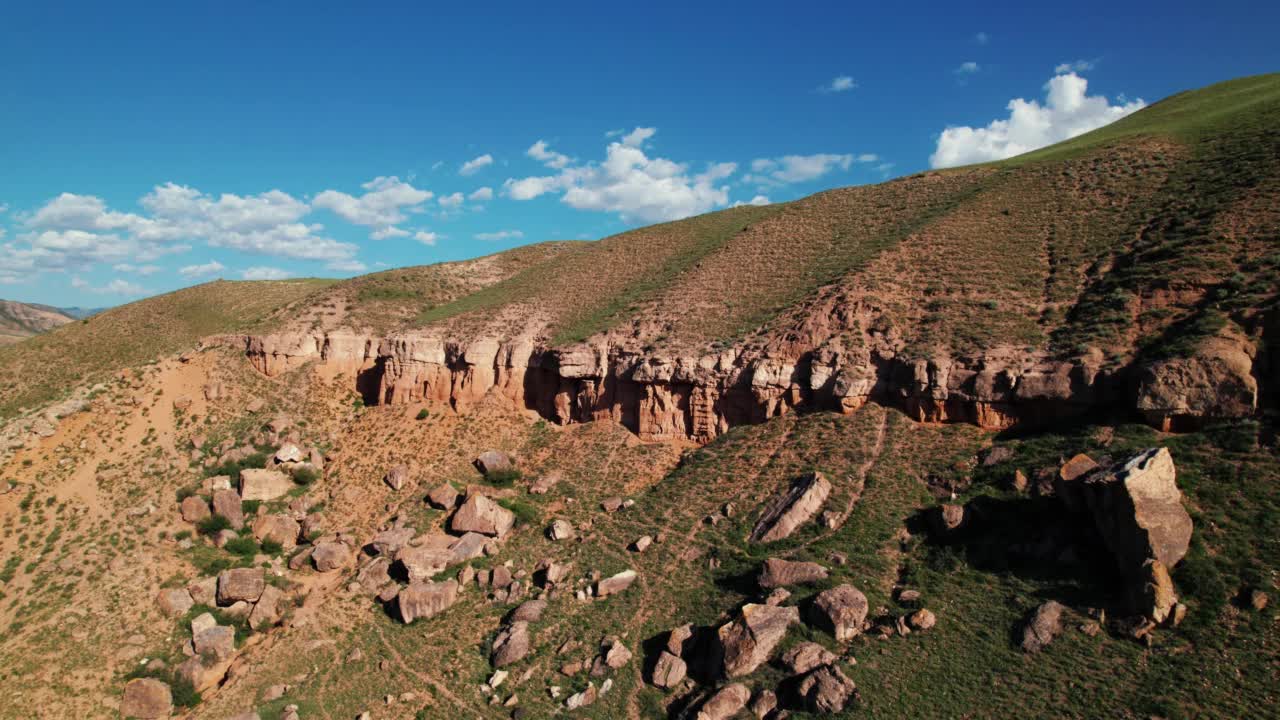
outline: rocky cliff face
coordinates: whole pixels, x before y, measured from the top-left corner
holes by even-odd
[[[1168,430],[1207,417],[1248,415],[1256,406],[1256,385],[1249,374],[1249,355],[1230,342],[1204,357],[1155,364],[1136,371],[1106,371],[1099,356],[1061,362],[1019,349],[994,349],[976,357],[909,359],[884,346],[850,352],[830,340],[815,348],[792,342],[756,348],[732,348],[702,356],[645,352],[610,337],[562,349],[550,349],[536,342],[534,332],[510,338],[484,337],[464,343],[425,330],[379,338],[342,331],[245,337],[246,353],[257,370],[272,376],[315,360],[350,374],[369,404],[445,403],[462,412],[488,394],[560,424],[612,419],[647,440],[680,439],[706,443],[735,425],[759,423],[799,407],[850,412],[869,401],[897,407],[921,422],[966,422],[993,429],[1052,421],[1104,406],[1143,411],[1151,422]]]

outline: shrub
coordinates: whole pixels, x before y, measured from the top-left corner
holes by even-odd
[[[269,555],[278,555],[283,551],[283,547],[280,543],[273,540],[268,539],[261,542],[262,553]]]
[[[244,557],[252,557],[257,554],[259,547],[258,543],[251,537],[247,536],[243,536],[232,539],[225,544],[224,548],[227,552]]]
[[[315,469],[308,467],[303,467],[294,471],[292,478],[295,483],[304,486],[309,485],[319,478],[319,474]]]
[[[515,483],[521,476],[520,470],[513,468],[502,470],[496,470],[488,473],[484,476],[486,481],[492,485],[499,487],[509,487]]]
[[[247,517],[256,514],[260,506],[262,501],[258,500],[244,500],[241,505],[243,514]]]
[[[429,412],[425,407],[419,410],[416,416],[416,420],[420,420],[419,421],[427,419],[429,416]]]
[[[518,524],[523,525],[537,525],[540,519],[540,512],[538,508],[530,503],[514,498],[503,498],[498,500],[498,504],[510,511],[514,514]]]
[[[208,535],[212,535],[222,530],[230,529],[231,525],[229,520],[225,517],[220,515],[212,515],[203,519],[197,523],[197,529],[201,534]]]

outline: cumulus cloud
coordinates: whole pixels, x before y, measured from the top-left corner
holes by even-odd
[[[358,197],[337,190],[325,190],[318,194],[311,202],[313,207],[330,210],[345,220],[354,224],[379,228],[385,228],[405,221],[408,213],[423,212],[422,204],[433,196],[432,192],[416,188],[394,176],[380,176],[360,186],[367,191]]]
[[[539,139],[526,151],[526,155],[542,163],[548,167],[554,169],[561,169],[569,165],[573,160],[566,155],[550,150],[547,141]]]
[[[728,205],[728,185],[717,185],[737,169],[734,163],[713,163],[700,173],[691,173],[687,165],[663,158],[649,156],[638,145],[652,137],[657,130],[650,128],[637,128],[607,146],[604,160],[599,163],[574,164],[550,158],[562,167],[558,174],[507,179],[503,193],[515,200],[527,200],[553,192],[561,194],[561,202],[578,209],[618,213],[624,221],[654,222],[678,219]],[[532,156],[549,154],[545,144],[535,144],[528,153]]]
[[[225,266],[215,260],[204,264],[190,265],[181,268],[177,271],[181,276],[187,279],[193,279],[216,274],[225,269]]]
[[[494,196],[493,188],[485,186],[477,189],[468,195],[468,199],[472,201],[486,201],[491,200]]]
[[[993,121],[985,127],[954,126],[944,129],[929,160],[933,168],[949,167],[1008,158],[1080,135],[1131,114],[1146,105],[1141,99],[1114,105],[1103,95],[1087,95],[1087,80],[1073,73],[1055,75],[1045,86],[1046,98],[1044,105],[1035,100],[1013,99],[1007,106],[1010,117]]]
[[[849,75],[834,77],[830,82],[819,87],[818,90],[825,93],[836,93],[845,92],[856,88],[858,83]]]
[[[777,186],[814,180],[838,169],[847,171],[856,160],[863,162],[874,162],[877,157],[870,154],[864,154],[856,157],[852,154],[834,154],[820,153],[811,155],[789,155],[777,158],[759,158],[752,161],[750,174],[744,176],[744,182],[757,184],[763,187]]]
[[[525,237],[523,232],[518,230],[502,230],[502,231],[483,233],[477,233],[474,237],[479,240],[489,241],[507,239],[517,239]]]
[[[1058,75],[1075,72],[1075,73],[1091,71],[1096,65],[1096,61],[1080,59],[1073,61],[1061,63],[1055,67],[1054,72]]]
[[[767,205],[771,202],[767,196],[761,194],[757,194],[750,201],[738,201],[734,203],[733,207],[738,207],[746,205],[757,206]]]
[[[492,156],[486,153],[464,163],[460,166],[459,173],[464,176],[469,176],[475,174],[485,167],[493,164],[494,160]]]
[[[374,230],[370,234],[370,239],[379,240],[398,237],[408,237],[412,232],[393,226],[388,226]]]
[[[426,245],[431,246],[435,245],[440,236],[437,233],[428,231],[417,231],[414,235],[414,239]]]
[[[147,276],[156,274],[164,270],[160,266],[152,265],[136,265],[128,263],[118,263],[113,266],[114,271]]]
[[[244,270],[241,274],[242,278],[246,280],[283,280],[292,277],[293,273],[289,271],[273,267],[259,266],[255,266]]]
[[[464,195],[460,192],[455,192],[451,194],[440,196],[438,199],[440,206],[446,208],[456,208],[462,205],[464,201]]]
[[[70,283],[73,288],[87,291],[95,294],[114,295],[133,297],[144,295],[150,291],[135,283],[117,278],[110,281],[104,286],[95,286],[77,276],[72,276]]]

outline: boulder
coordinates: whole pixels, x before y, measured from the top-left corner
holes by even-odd
[[[540,599],[532,599],[524,602],[512,611],[507,618],[508,622],[515,622],[519,621],[528,622],[535,622],[539,621],[547,606],[547,601]]]
[[[386,484],[393,490],[398,491],[403,488],[409,477],[409,469],[407,465],[400,464],[394,467],[386,473],[383,479]]]
[[[396,553],[395,559],[405,570],[410,581],[429,580],[445,570],[450,562],[452,555],[448,548],[436,545],[405,546]]]
[[[1124,462],[1089,476],[1084,484],[1085,499],[1096,525],[1123,572],[1136,573],[1150,559],[1158,560],[1167,568],[1174,568],[1187,553],[1193,527],[1191,518],[1182,504],[1182,495],[1176,484],[1176,470],[1171,456],[1166,448],[1154,448],[1145,451]]]
[[[195,603],[187,589],[183,588],[162,590],[157,594],[156,603],[166,615],[173,617],[183,615],[193,607]]]
[[[592,675],[602,675],[611,670],[618,670],[632,660],[633,654],[617,637],[608,637],[602,642],[600,651],[593,663]]]
[[[210,612],[204,612],[192,619],[190,627],[191,634],[193,638],[199,635],[206,630],[210,629],[217,626],[217,621]]]
[[[1078,512],[1084,509],[1084,502],[1080,487],[1080,480],[1085,476],[1099,467],[1097,463],[1087,455],[1082,453],[1074,456],[1063,465],[1054,477],[1054,493],[1070,512]]]
[[[552,522],[547,531],[547,537],[553,541],[560,541],[573,538],[575,533],[573,526],[568,520],[558,519]]]
[[[285,515],[279,514],[259,516],[254,522],[252,528],[253,536],[260,542],[273,542],[280,545],[286,552],[291,551],[296,547],[298,538],[301,532],[301,527],[298,522]]]
[[[120,706],[121,717],[143,720],[150,720],[169,717],[173,709],[172,696],[169,685],[159,680],[151,678],[140,678],[131,680],[125,685],[123,697]]]
[[[928,630],[936,625],[936,616],[929,609],[921,609],[910,615],[908,621],[911,627],[918,631],[923,631]]]
[[[242,500],[250,500],[269,501],[287,494],[294,486],[292,479],[285,473],[277,470],[259,469],[245,469],[240,471],[240,493]]]
[[[429,492],[427,496],[427,502],[435,508],[448,511],[455,508],[461,495],[452,485],[446,482],[436,487]]]
[[[486,545],[490,542],[488,538],[478,533],[468,532],[451,543],[448,547],[450,555],[450,564],[462,563],[481,556],[484,552]]]
[[[819,593],[813,603],[810,614],[815,625],[832,633],[837,641],[846,642],[860,634],[868,612],[868,603],[864,594],[851,585],[843,584]]]
[[[414,582],[400,590],[397,596],[397,605],[402,622],[408,624],[419,618],[429,618],[443,611],[456,602],[458,591],[458,583],[452,579],[441,582],[432,582],[426,583]]]
[[[464,503],[454,514],[450,521],[450,528],[457,533],[474,532],[493,537],[503,537],[513,528],[515,520],[514,514],[480,493],[470,493]]]
[[[1238,332],[1226,329],[1218,335],[1203,340],[1192,356],[1164,359],[1139,368],[1136,406],[1149,423],[1163,431],[1181,431],[1199,426],[1207,419],[1248,417],[1256,411],[1259,397],[1258,380],[1264,374],[1254,372],[1254,360],[1257,350],[1252,342]]]
[[[473,462],[474,466],[483,474],[487,476],[493,473],[513,470],[515,466],[514,461],[510,455],[504,452],[490,449],[480,454]]]
[[[195,653],[207,661],[221,662],[230,658],[235,654],[235,629],[229,626],[217,625],[203,630],[198,634],[194,635],[192,640]]]
[[[774,497],[767,503],[761,516],[750,536],[752,542],[771,542],[789,537],[802,525],[810,520],[820,509],[830,495],[831,485],[822,473],[813,472],[796,479],[786,491]]]
[[[1061,631],[1061,617],[1066,607],[1057,602],[1050,600],[1037,607],[1026,624],[1023,633],[1022,646],[1023,650],[1029,653],[1038,652],[1048,645]]]
[[[756,693],[751,702],[749,708],[752,714],[759,720],[772,717],[779,704],[777,695],[773,690],[763,689]]]
[[[527,621],[517,621],[511,623],[500,630],[493,643],[491,658],[492,665],[496,668],[508,666],[524,658],[529,652],[531,644]]]
[[[416,532],[412,527],[401,527],[397,528],[388,528],[377,533],[368,544],[377,554],[389,556],[393,556],[410,543]]]
[[[617,594],[627,589],[634,582],[637,577],[636,571],[629,569],[618,573],[608,578],[598,581],[596,588],[596,597],[602,597]]]
[[[273,457],[276,463],[282,464],[289,463],[300,463],[305,461],[307,457],[303,449],[295,443],[291,442],[286,442],[279,447]]]
[[[197,523],[209,517],[210,513],[209,505],[204,498],[196,495],[192,495],[183,499],[180,506],[181,515],[184,521],[190,523]]]
[[[825,665],[812,671],[803,678],[798,687],[798,692],[809,710],[817,713],[835,714],[842,713],[851,699],[855,698],[857,692],[855,684],[835,665]]]
[[[718,648],[722,674],[727,678],[739,677],[750,673],[769,660],[775,648],[786,634],[791,624],[799,622],[799,610],[794,607],[780,607],[757,604],[746,604],[737,619],[720,627],[717,632]]]
[[[612,496],[604,499],[601,503],[601,508],[606,512],[611,513],[616,512],[624,506],[624,499],[619,496]]]
[[[336,541],[325,541],[315,545],[310,557],[315,569],[319,572],[328,572],[344,568],[351,564],[354,558],[353,549],[345,543]]]
[[[776,558],[768,558],[763,565],[757,581],[760,587],[766,590],[784,586],[810,584],[824,580],[828,577],[828,570],[818,563],[803,561],[793,561]]]
[[[662,650],[654,666],[651,676],[652,684],[659,688],[672,689],[681,684],[687,675],[687,664],[682,658],[666,650]]]
[[[964,529],[968,520],[968,514],[965,506],[954,504],[944,504],[932,509],[928,516],[930,526],[934,534],[940,538],[947,538]]]
[[[251,628],[259,631],[273,626],[279,623],[283,618],[285,601],[285,593],[275,586],[267,585],[255,605],[249,616],[248,621]]]
[[[238,601],[251,602],[256,602],[261,595],[265,587],[264,572],[262,568],[234,568],[221,572],[218,577],[217,594],[217,605],[228,606]]]
[[[739,683],[733,683],[722,688],[709,698],[701,707],[696,716],[696,720],[727,720],[735,716],[744,709],[751,696],[750,690],[744,685]]]
[[[244,527],[244,516],[242,506],[242,497],[232,489],[217,489],[212,492],[212,508],[215,515],[225,518],[233,529],[239,530]]]
[[[216,604],[217,577],[208,577],[193,581],[187,585],[187,590],[195,604],[210,606]]]
[[[803,674],[818,667],[835,663],[838,657],[820,644],[813,642],[802,642],[788,649],[781,657],[782,663],[795,674]]]

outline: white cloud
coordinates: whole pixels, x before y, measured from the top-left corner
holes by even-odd
[[[103,286],[94,286],[78,276],[73,276],[70,281],[71,287],[83,290],[96,294],[128,296],[132,297],[148,294],[148,290],[137,284],[118,278],[112,280]]]
[[[428,231],[417,231],[414,235],[415,240],[432,247],[440,237],[437,233]]]
[[[982,45],[987,45],[990,40],[990,36],[985,32],[979,32],[974,35],[974,40],[977,44]]]
[[[362,185],[366,192],[358,197],[335,190],[324,190],[312,200],[312,207],[330,210],[344,219],[354,224],[382,228],[400,223],[407,219],[406,213],[422,212],[421,204],[432,197],[434,193],[414,187],[394,176],[380,176]]]
[[[815,180],[837,169],[848,170],[856,159],[853,154],[830,154],[821,153],[807,156],[789,155],[774,159],[768,158],[760,158],[752,161],[751,168],[753,173],[744,177],[745,182],[766,186],[774,186]],[[872,157],[868,155],[858,157]]]
[[[1043,106],[1037,100],[1014,99],[1008,103],[1009,118],[993,121],[984,128],[961,126],[949,127],[942,132],[929,162],[933,168],[950,167],[1007,158],[1071,138],[1115,121],[1144,107],[1145,103],[1140,99],[1112,106],[1105,96],[1087,96],[1087,80],[1073,73],[1056,75],[1045,85],[1046,101]]]
[[[1096,67],[1096,61],[1080,59],[1073,61],[1061,63],[1055,67],[1054,72],[1057,75],[1075,72],[1077,73],[1090,71]]]
[[[326,264],[326,268],[332,270],[342,272],[350,272],[357,273],[367,271],[367,265],[355,259],[349,260],[336,261]]]
[[[856,161],[860,163],[874,163],[879,161],[880,159],[878,155],[871,153],[863,153],[856,156]]]
[[[487,241],[506,239],[517,239],[525,237],[523,232],[518,230],[502,230],[502,231],[483,233],[478,233],[474,235],[475,239]]]
[[[462,205],[464,201],[464,195],[460,192],[455,192],[451,194],[440,196],[438,199],[440,206],[446,208],[456,208]]]
[[[118,263],[113,266],[114,271],[135,274],[145,276],[155,275],[163,270],[160,266],[152,265],[135,265],[128,263]]]
[[[376,240],[380,240],[397,237],[405,237],[411,234],[409,231],[393,226],[386,226],[375,230],[370,233],[370,238]]]
[[[624,221],[658,222],[691,216],[728,204],[728,187],[715,184],[733,173],[737,166],[732,163],[710,164],[704,172],[691,174],[687,165],[663,158],[651,158],[640,148],[626,143],[642,143],[657,132],[650,128],[636,128],[621,141],[613,142],[607,146],[605,159],[601,163],[565,164],[556,175],[508,179],[504,184],[504,193],[515,200],[527,200],[552,192],[560,192],[562,202],[574,208],[618,213]],[[546,151],[545,144],[534,144],[529,154],[536,157]]]
[[[293,273],[279,268],[260,266],[255,266],[247,269],[242,272],[242,278],[246,280],[283,280],[292,277]]]
[[[834,78],[828,83],[819,87],[818,90],[825,93],[838,93],[848,91],[854,89],[858,86],[855,80],[850,76],[838,76]]]
[[[526,152],[526,155],[542,163],[548,167],[554,169],[562,169],[571,163],[572,159],[566,155],[550,150],[547,142],[540,139],[533,144]]]
[[[756,206],[760,206],[767,205],[771,202],[767,196],[758,194],[748,201],[736,201],[733,206],[736,207],[747,205]]]
[[[621,140],[621,144],[631,147],[641,147],[645,141],[652,137],[656,132],[656,128],[648,127],[637,127],[632,131],[624,135]]]
[[[177,272],[186,279],[192,279],[216,274],[225,269],[225,266],[215,260],[204,264],[183,266]]]
[[[954,71],[956,74],[963,75],[974,74],[980,72],[980,67],[978,63],[973,61],[967,61],[958,66]]]
[[[467,196],[470,201],[486,201],[490,200],[494,197],[494,193],[491,187],[486,186],[477,189]]]
[[[2,214],[8,211],[9,207],[9,205],[4,203],[0,203],[0,214]]]
[[[494,163],[492,155],[486,153],[463,163],[459,169],[459,173],[464,176],[469,176],[475,174],[483,168]]]

